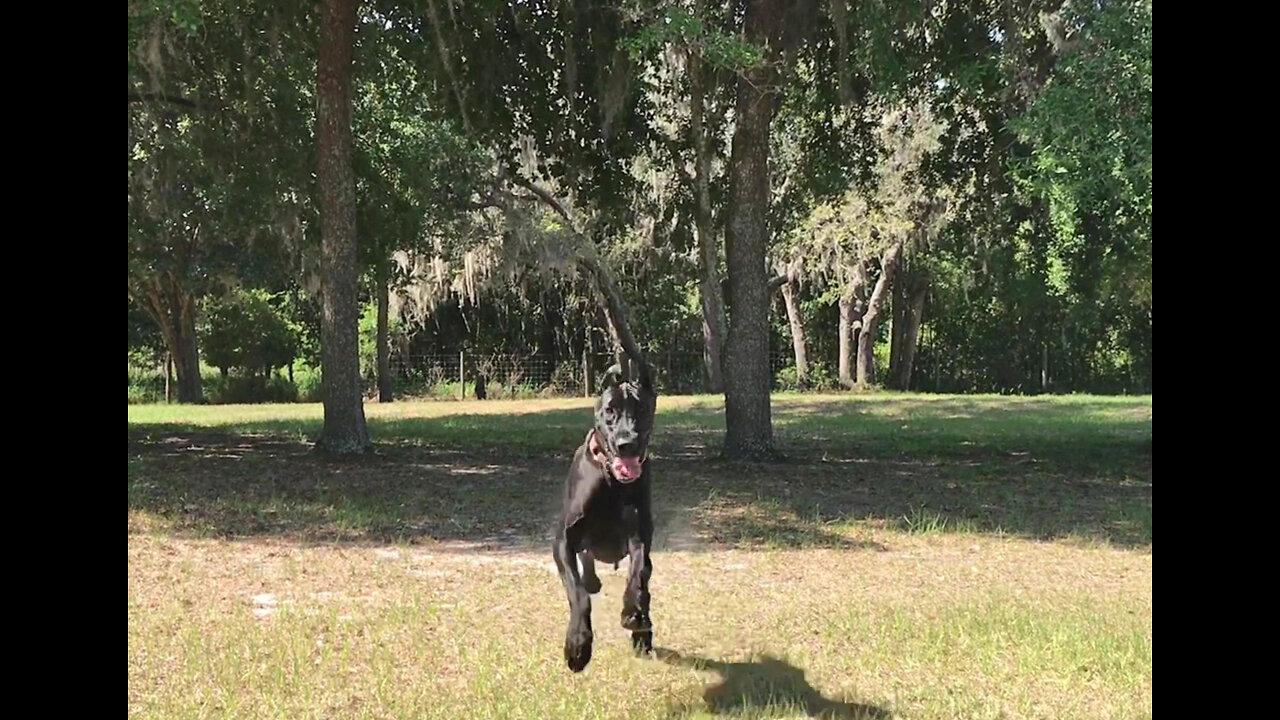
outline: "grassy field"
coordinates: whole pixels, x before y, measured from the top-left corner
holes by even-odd
[[[939,718],[1149,718],[1151,714],[1151,398],[879,395],[775,395],[774,424],[784,461],[763,466],[716,457],[723,430],[722,403],[714,397],[662,397],[653,445],[657,531],[652,584],[656,658],[634,659],[618,619],[626,567],[601,569],[605,588],[595,599],[596,656],[581,676],[565,670],[560,652],[568,609],[548,551],[553,514],[570,456],[590,425],[590,400],[367,404],[377,455],[358,462],[328,463],[308,453],[322,412],[315,406],[129,406],[129,715],[138,718]]]

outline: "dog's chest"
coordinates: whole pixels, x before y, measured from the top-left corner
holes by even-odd
[[[608,488],[603,488],[592,497],[582,521],[583,533],[583,544],[599,559],[606,562],[615,562],[627,553],[627,539],[635,532],[639,509],[634,500],[615,486]]]

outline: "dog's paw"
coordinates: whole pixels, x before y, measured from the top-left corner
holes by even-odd
[[[590,594],[596,594],[600,592],[602,588],[602,583],[598,576],[589,576],[583,578],[583,584],[586,591]]]
[[[651,622],[648,614],[638,610],[623,610],[621,623],[623,628],[635,632],[639,632],[651,630]]]
[[[571,628],[565,640],[564,654],[567,665],[571,671],[576,673],[582,671],[590,661],[592,654],[593,635],[590,629],[575,630]]]
[[[633,632],[631,638],[633,650],[637,656],[644,655],[649,655],[653,652],[652,637],[652,631],[645,631],[641,632]]]

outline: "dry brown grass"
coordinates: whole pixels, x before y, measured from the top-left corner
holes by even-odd
[[[872,459],[854,454],[851,443],[828,442],[828,459],[755,467],[717,461],[688,447],[715,442],[714,417],[676,417],[662,437],[659,545],[652,584],[658,658],[635,660],[617,618],[626,567],[603,570],[604,590],[594,599],[597,653],[585,674],[571,675],[559,655],[568,610],[544,540],[565,458],[539,448],[575,424],[557,415],[493,412],[498,427],[529,427],[530,443],[501,452],[468,450],[465,437],[402,438],[365,463],[330,465],[311,457],[295,436],[131,423],[129,539],[129,714],[131,718],[696,718],[706,717],[1149,718],[1151,713],[1150,399],[1144,438],[1126,455],[1099,439],[1094,464],[1056,455],[1052,444],[1011,433],[1002,439],[1039,460],[992,451],[913,446],[899,456],[883,452],[864,425]],[[1133,432],[1142,408],[1096,407],[1109,439]],[[400,417],[458,419],[464,403],[405,405]],[[829,410],[801,426],[837,439],[849,431]],[[885,403],[883,416],[921,423],[920,414]],[[929,412],[949,416],[973,409],[946,404]],[[779,426],[793,422],[783,401]],[[256,408],[260,422],[280,417]]]

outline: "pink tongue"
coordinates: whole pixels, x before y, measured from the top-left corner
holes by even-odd
[[[631,479],[638,477],[641,473],[639,458],[631,457],[615,457],[612,462],[612,468],[615,474],[620,478]]]

